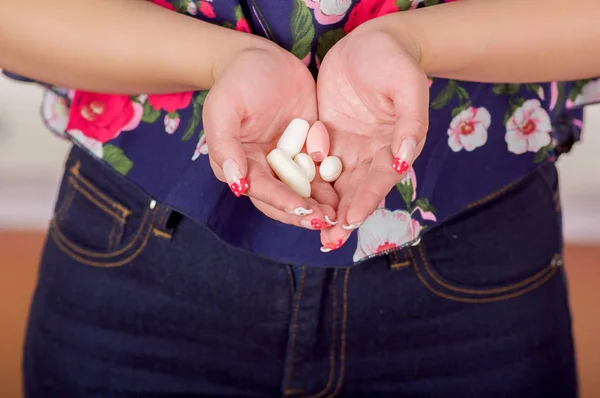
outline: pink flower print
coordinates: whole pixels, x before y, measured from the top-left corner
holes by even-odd
[[[528,152],[536,152],[551,142],[550,132],[552,128],[549,116],[545,109],[541,107],[539,100],[535,99],[529,99],[522,106],[516,109],[506,124],[506,129],[505,140],[508,145],[508,150],[513,153],[518,154],[522,154]]]
[[[167,113],[164,118],[165,131],[169,134],[173,134],[176,130],[180,124],[180,120],[179,116],[177,112],[173,112],[175,113]]]
[[[69,107],[68,109],[66,100],[62,97],[50,90],[46,90],[44,95],[42,107],[42,115],[45,122],[52,131],[63,136],[65,135],[65,131],[68,123]]]
[[[75,130],[68,130],[67,133],[71,138],[85,148],[89,150],[92,155],[97,158],[102,159],[103,155],[103,143],[91,137],[85,135],[82,131],[74,129]]]
[[[488,129],[491,123],[491,116],[488,110],[482,107],[478,108],[470,107],[461,112],[453,118],[448,129],[448,144],[454,152],[458,152],[463,149],[470,152],[477,148],[482,146],[487,142],[488,134]]]
[[[352,5],[352,0],[304,0],[307,7],[314,10],[314,15],[317,22],[322,25],[328,25],[336,23],[342,20]]]
[[[190,0],[187,5],[187,10],[188,14],[192,15],[196,15],[198,11],[198,9],[194,1],[192,0]]]
[[[244,18],[240,18],[237,22],[235,28],[238,31],[249,33],[250,33],[250,28],[246,19]]]
[[[202,0],[199,2],[200,8],[200,12],[205,16],[211,19],[216,17],[214,10],[211,4],[207,1],[202,1]]]
[[[203,133],[200,138],[194,153],[192,157],[192,161],[194,161],[200,157],[200,155],[207,155],[208,153],[208,148],[206,143],[206,139]]]
[[[422,228],[419,222],[413,219],[409,213],[403,210],[391,211],[387,209],[376,209],[361,226],[358,230],[358,245],[353,257],[355,262],[369,256],[399,247],[417,238]]]

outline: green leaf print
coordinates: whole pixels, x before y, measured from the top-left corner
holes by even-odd
[[[533,93],[538,94],[539,90],[541,86],[539,84],[527,83],[529,84],[525,84],[525,88],[529,91]]]
[[[425,0],[424,2],[425,6],[431,6],[439,4],[439,0]]]
[[[568,95],[569,100],[574,101],[581,93],[584,86],[588,83],[594,79],[585,79],[583,80],[579,80],[574,82],[573,86],[569,92],[569,97]]]
[[[232,23],[228,21],[224,21],[226,22],[223,22],[222,26],[226,28],[235,30],[235,25]]]
[[[202,105],[207,95],[202,96],[203,90],[192,102],[192,115],[185,130],[181,140],[186,141],[190,140],[194,135],[200,123],[202,116]]]
[[[316,52],[317,54],[317,58],[321,61],[323,60],[327,52],[340,40],[345,36],[343,29],[334,29],[324,33],[318,38],[317,43],[317,48]]]
[[[187,10],[188,0],[174,0],[172,3],[173,6],[178,13],[187,13]]]
[[[495,94],[500,95],[513,95],[517,93],[520,89],[521,84],[494,84],[492,90]]]
[[[453,119],[455,117],[463,111],[467,109],[471,106],[471,102],[472,101],[468,100],[452,110],[451,115]]]
[[[241,19],[245,18],[243,11],[240,5],[237,5],[234,10],[235,20],[238,21]]]
[[[146,123],[153,123],[157,121],[160,116],[161,112],[160,109],[155,109],[150,105],[148,101],[146,101],[143,106],[143,110],[142,121]]]
[[[210,90],[204,90],[199,92],[195,100],[196,102],[202,106],[203,106],[209,91]]]
[[[520,97],[516,97],[518,98],[511,98],[509,101],[509,106],[505,114],[503,123],[506,125],[508,121],[517,109],[521,107],[527,99]]]
[[[396,0],[396,6],[398,7],[399,11],[405,11],[410,9],[412,5],[412,1],[410,0]]]
[[[102,159],[107,163],[115,170],[122,175],[126,175],[130,171],[133,166],[133,162],[124,154],[122,149],[114,145],[110,144],[103,145],[103,154]]]
[[[290,21],[290,27],[292,36],[293,44],[290,52],[296,56],[300,60],[304,59],[309,53],[311,49],[311,45],[315,35],[315,31],[312,18],[312,14],[306,5],[303,0],[294,0],[294,4]]]
[[[426,198],[417,198],[415,202],[415,207],[419,207],[420,208],[425,212],[429,212],[436,213],[436,210],[434,206],[430,204],[429,200]]]
[[[446,106],[456,93],[457,88],[457,84],[454,80],[449,80],[446,86],[440,91],[435,99],[431,103],[430,107],[437,110],[441,109]]]
[[[557,97],[556,106],[554,110],[554,116],[556,116],[560,115],[563,111],[565,106],[566,100],[566,83],[564,82],[558,82],[557,85],[558,96]]]
[[[412,181],[409,180],[408,183],[404,182],[399,183],[397,184],[397,188],[402,198],[406,205],[406,208],[410,211],[412,199],[413,192],[414,188],[413,189]]]

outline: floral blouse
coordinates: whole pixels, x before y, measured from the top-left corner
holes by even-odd
[[[42,114],[50,129],[88,149],[89,153],[143,189],[153,198],[205,225],[224,241],[261,256],[285,263],[315,266],[347,266],[381,253],[416,243],[425,230],[454,216],[479,200],[503,188],[545,162],[553,162],[579,140],[582,124],[582,105],[600,101],[600,79],[536,84],[482,84],[435,78],[431,80],[430,126],[426,146],[412,169],[341,249],[327,253],[320,252],[319,232],[286,225],[270,219],[255,209],[247,197],[235,198],[227,186],[214,178],[207,156],[208,151],[202,126],[202,110],[207,91],[160,95],[108,95],[47,86]],[[320,62],[334,44],[361,23],[384,14],[435,5],[443,1],[433,0],[152,0],[158,5],[186,15],[229,28],[260,35],[274,41],[303,61],[316,77]]]

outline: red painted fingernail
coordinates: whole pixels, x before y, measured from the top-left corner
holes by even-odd
[[[321,230],[329,227],[329,225],[317,218],[315,218],[311,220],[311,227],[314,229]]]
[[[323,246],[320,250],[325,253],[329,252],[333,250],[336,250],[342,247],[344,243],[345,242],[341,239],[333,243],[328,243]]]
[[[397,157],[398,158],[395,158],[393,163],[392,166],[393,169],[400,174],[403,174],[407,172],[410,166],[409,163]]]
[[[246,179],[245,178],[241,178],[236,181],[230,185],[230,188],[236,197],[239,197],[245,193],[249,189],[249,185]]]

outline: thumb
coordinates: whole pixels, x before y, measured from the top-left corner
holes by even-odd
[[[238,103],[230,100],[227,94],[215,86],[209,93],[205,101],[203,109],[203,125],[211,163],[216,164],[222,171],[224,177],[232,192],[238,197],[244,194],[250,187],[246,178],[248,170],[247,160],[243,145],[240,140],[240,133],[243,111]]]
[[[394,158],[392,166],[395,171],[400,174],[406,173],[420,153],[424,145],[428,128],[429,117],[428,113],[429,101],[429,94],[427,88],[410,96],[410,101],[395,100],[396,116],[391,147]],[[409,106],[405,106],[407,102],[411,102]]]

